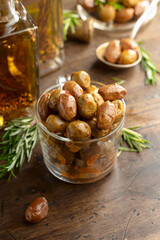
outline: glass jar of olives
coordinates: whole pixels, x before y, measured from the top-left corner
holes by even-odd
[[[94,182],[102,178],[111,172],[117,159],[118,144],[125,118],[125,103],[123,99],[120,100],[108,101],[101,100],[101,103],[97,107],[98,111],[89,116],[87,111],[79,111],[79,106],[75,114],[73,96],[68,94],[69,89],[65,90],[72,82],[62,82],[55,85],[45,91],[38,100],[36,107],[36,116],[38,125],[40,141],[45,164],[48,169],[53,175],[62,180],[71,183],[81,184]],[[105,99],[102,93],[104,93],[103,84],[95,82],[91,82],[92,85],[83,90],[83,95],[79,92],[80,96],[75,100],[78,107],[84,100],[85,104],[95,110],[95,105],[91,102],[92,98],[90,93],[86,93],[86,91],[91,91],[100,90],[101,96]],[[99,118],[101,108],[110,107],[109,115],[112,115],[112,109],[116,104],[117,108],[116,113],[112,125],[107,127],[107,131],[101,128],[102,122],[102,118],[103,112]],[[65,99],[65,108],[68,104],[68,98],[69,100],[69,109],[72,109],[71,114],[63,108],[63,99]],[[98,96],[98,92],[94,92],[93,96],[97,98]],[[98,124],[98,128],[96,124],[96,120]],[[72,120],[68,118],[71,116]],[[86,101],[89,101],[89,105]],[[104,124],[110,124],[109,122]],[[58,98],[58,102],[56,105],[57,100]]]

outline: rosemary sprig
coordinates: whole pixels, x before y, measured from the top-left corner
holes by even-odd
[[[106,3],[106,0],[95,0],[95,6],[103,7]]]
[[[37,141],[38,136],[37,127],[34,120],[30,117],[26,117],[26,118],[15,119],[7,123],[9,124],[4,128],[5,133],[2,137],[0,144],[0,150],[1,152],[0,157],[0,161],[4,160],[5,162],[4,164],[0,165],[0,179],[7,173],[9,173],[8,182],[12,176],[15,177],[14,171],[16,168],[20,171],[25,159],[25,157],[29,163],[31,157],[32,151]]]
[[[69,28],[74,35],[75,31],[75,27],[76,25],[79,26],[80,24],[78,20],[79,19],[79,15],[75,12],[77,11],[71,10],[63,10],[63,37],[65,42],[67,39],[67,35]]]
[[[122,1],[115,2],[113,1],[114,2],[110,2],[107,4],[113,6],[116,10],[120,10],[124,8],[125,8],[124,5],[123,6],[120,2]]]
[[[145,49],[141,47],[141,44],[144,42],[140,41],[142,42],[138,42],[139,48],[141,52],[142,56],[142,58],[141,62],[142,68],[145,72],[146,76],[145,84],[147,85],[150,84],[154,86],[155,85],[156,85],[158,78],[157,80],[156,73],[160,73],[160,72],[157,67],[151,59],[151,54]]]
[[[143,138],[141,134],[140,134],[135,131],[134,130],[140,127],[137,126],[135,127],[127,128],[123,128],[121,133],[120,142],[119,151],[120,151],[119,155],[122,151],[135,152],[141,152],[143,149],[148,148],[146,149],[150,148],[149,143],[149,141]],[[125,147],[124,145],[124,141],[128,146],[129,147]]]
[[[113,79],[117,84],[121,85],[125,83],[125,80],[120,79],[116,77],[112,77],[112,81]]]

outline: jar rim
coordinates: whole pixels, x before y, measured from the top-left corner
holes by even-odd
[[[39,127],[46,133],[50,136],[57,139],[58,140],[65,142],[77,144],[86,143],[91,143],[99,141],[101,141],[110,137],[123,125],[125,119],[126,111],[126,105],[124,100],[122,98],[122,100],[124,107],[124,115],[120,122],[114,130],[107,134],[101,137],[87,140],[75,141],[65,137],[63,137],[49,131],[41,122],[40,116],[38,112],[38,108],[39,102],[41,98],[46,92],[50,92],[52,90],[56,88],[61,87],[63,86],[64,82],[62,83],[60,83],[53,85],[45,90],[40,96],[36,103],[35,109],[35,113],[36,121]],[[91,81],[91,83],[97,85],[95,84],[104,85],[102,83],[94,81]]]

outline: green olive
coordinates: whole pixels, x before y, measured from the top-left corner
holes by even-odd
[[[61,94],[65,92],[66,91],[64,91],[60,89],[55,89],[52,93],[49,100],[49,107],[55,111],[58,111],[57,105],[58,99]]]
[[[84,118],[89,119],[96,113],[97,109],[97,105],[95,101],[94,100],[93,96],[87,93],[79,97],[77,102],[78,106],[78,112],[80,116]]]
[[[65,131],[67,126],[67,122],[63,120],[60,116],[56,115],[49,115],[46,121],[46,125],[48,130],[53,133],[60,135],[63,135]]]
[[[77,71],[79,72],[75,72],[71,74],[71,80],[75,81],[76,83],[80,85],[80,87],[82,87],[84,89],[88,88],[90,85],[90,77],[88,73],[84,71]]]
[[[115,120],[114,123],[117,123],[121,121],[124,115],[124,105],[122,101],[120,100],[116,100],[111,102],[113,103],[111,104],[114,104],[116,112]]]
[[[96,86],[92,85],[86,89],[85,88],[85,92],[90,94],[94,92],[98,92],[98,88]]]
[[[67,127],[66,132],[67,139],[68,138],[72,140],[79,141],[89,139],[91,135],[91,129],[89,125],[85,122],[84,121],[76,120],[77,121],[70,122]]]
[[[98,9],[98,13],[101,20],[108,23],[114,20],[116,15],[116,11],[114,7],[108,4],[104,5],[103,7],[99,7]]]
[[[135,7],[138,2],[138,0],[123,0],[122,3],[125,7]]]
[[[99,107],[104,101],[102,97],[99,93],[94,92],[90,94],[92,95],[94,99],[97,104],[97,107]]]
[[[126,49],[122,51],[118,62],[120,64],[125,64],[123,65],[127,64],[131,64],[135,62],[137,60],[138,56],[137,52],[134,50],[130,49]]]

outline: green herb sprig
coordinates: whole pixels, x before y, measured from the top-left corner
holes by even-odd
[[[125,8],[124,5],[121,4],[120,1],[118,2],[109,2],[108,5],[110,5],[114,7],[116,11],[117,10],[120,10]]]
[[[150,84],[154,86],[154,84],[155,86],[158,80],[156,76],[156,73],[160,73],[160,72],[157,67],[151,59],[151,54],[145,49],[141,47],[141,46],[143,42],[143,41],[139,42],[138,41],[139,48],[141,52],[142,56],[142,60],[141,62],[142,68],[145,72],[146,76],[145,84],[147,85]]]
[[[120,140],[119,155],[122,151],[135,152],[141,152],[143,149],[150,148],[149,143],[149,141],[143,138],[143,136],[135,131],[134,130],[140,127],[136,126],[136,127],[124,128],[122,130]],[[125,142],[128,146],[129,147],[125,147],[124,144]]]
[[[73,35],[75,32],[75,28],[76,24],[78,27],[80,24],[78,20],[79,19],[79,15],[75,12],[77,11],[71,10],[63,10],[63,38],[65,42],[67,39],[67,35],[69,28],[71,31]]]
[[[105,0],[95,0],[95,6],[103,7],[106,3],[107,4],[113,6],[116,10],[120,10],[124,8],[125,7],[121,4],[122,0],[116,1],[118,2],[110,1],[112,2],[108,2]]]
[[[106,3],[106,0],[95,0],[95,6],[103,7]]]
[[[32,151],[37,141],[38,137],[37,127],[34,120],[30,117],[26,117],[26,118],[15,119],[9,122],[7,126],[4,129],[5,133],[2,138],[0,144],[0,150],[1,152],[0,157],[0,161],[4,160],[5,162],[4,164],[0,165],[0,179],[7,173],[9,173],[8,182],[12,176],[15,177],[14,170],[17,169],[20,171],[25,159],[29,162],[31,157]]]
[[[125,83],[125,80],[120,79],[116,77],[112,77],[112,80],[116,82],[117,84],[121,85]]]

